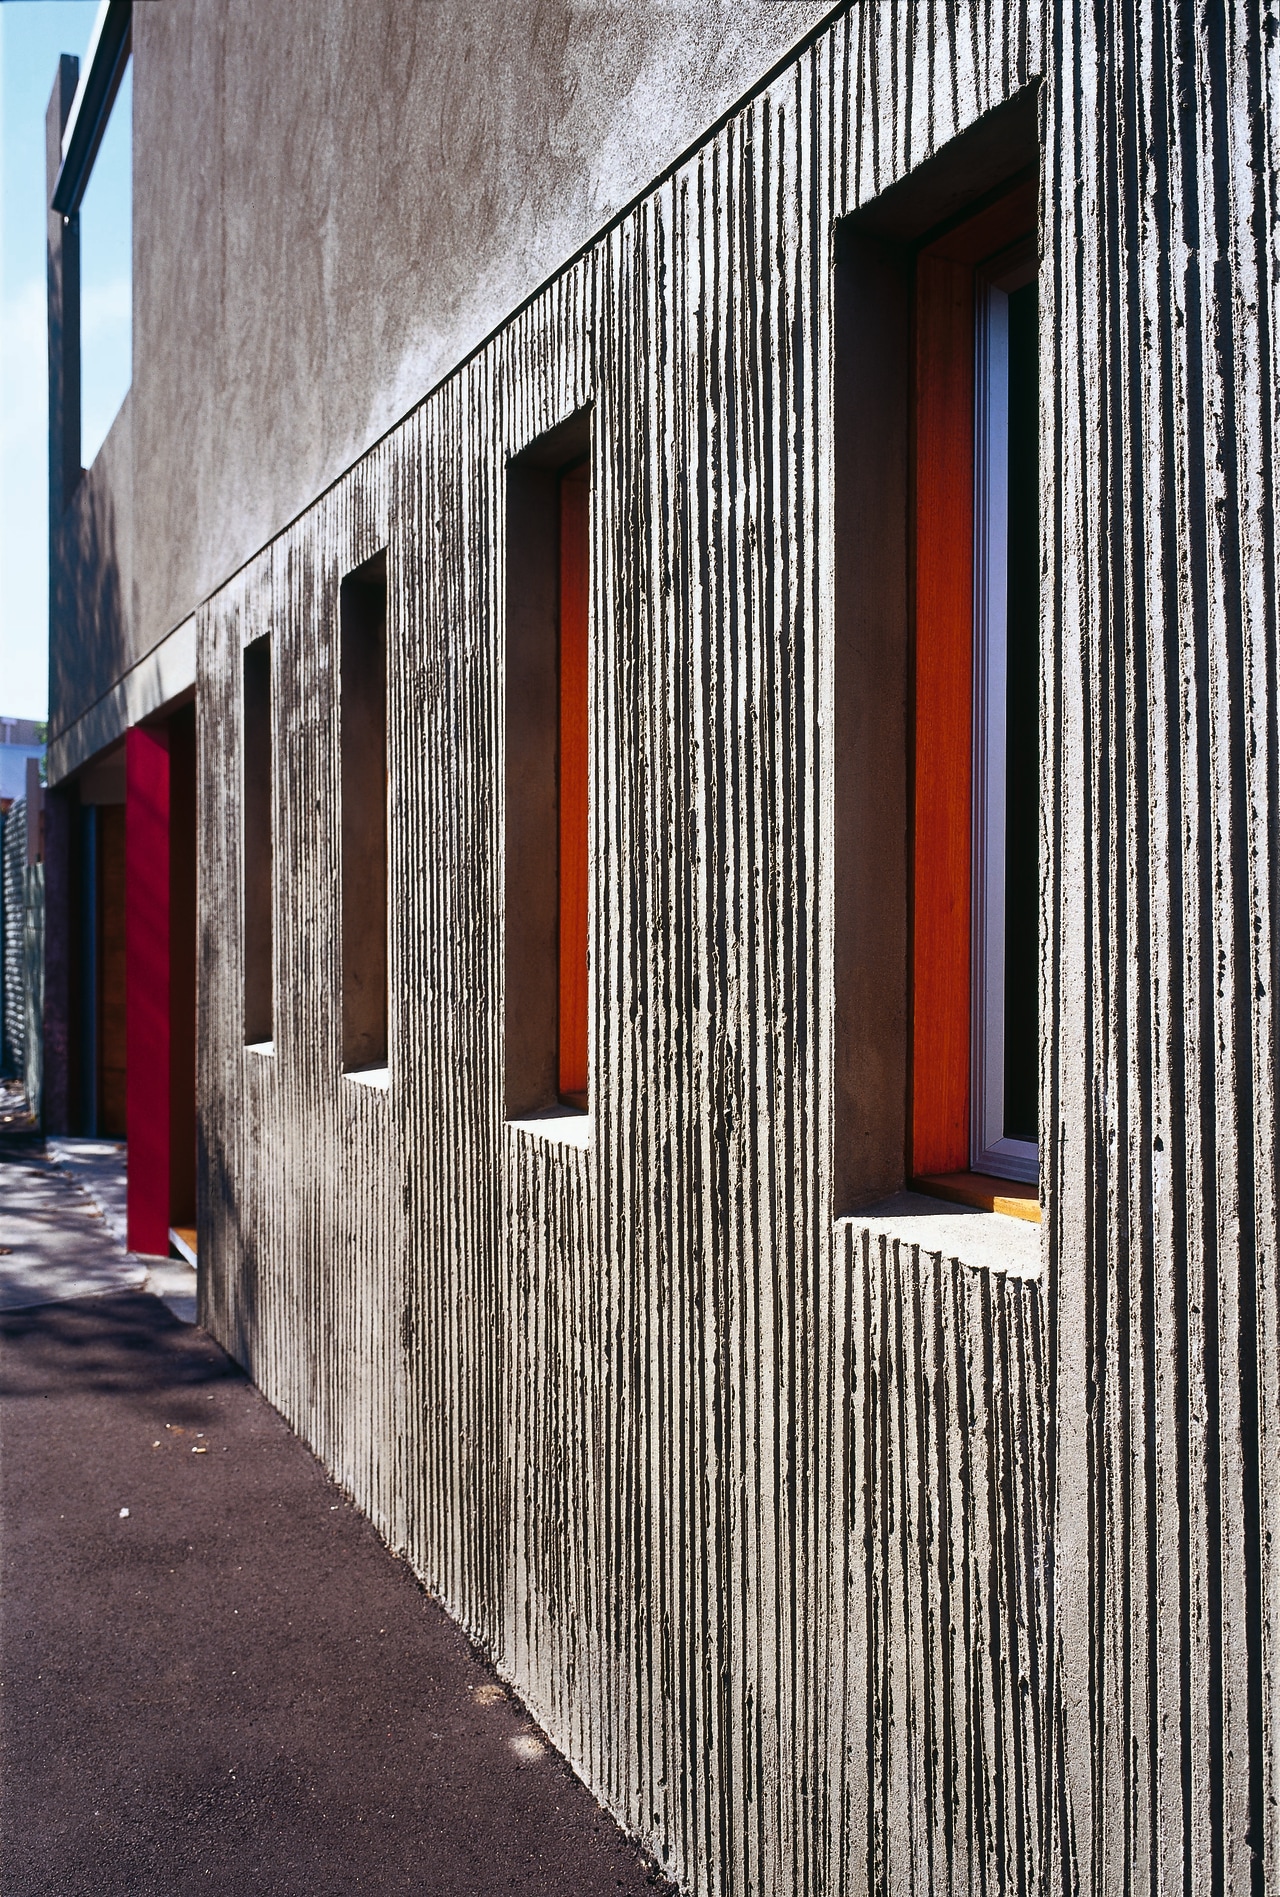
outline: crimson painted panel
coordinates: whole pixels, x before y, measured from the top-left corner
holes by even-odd
[[[145,1254],[168,1256],[170,1217],[170,761],[168,732],[162,727],[134,727],[126,737],[125,881],[126,885],[126,1104],[128,1147],[127,1225],[129,1249]]]

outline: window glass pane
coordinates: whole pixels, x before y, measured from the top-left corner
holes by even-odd
[[[1038,882],[1039,738],[1038,719],[1040,630],[1038,448],[1038,291],[1034,282],[1008,295],[1008,423],[1006,793],[1004,1136],[1035,1142],[1038,1136]]]

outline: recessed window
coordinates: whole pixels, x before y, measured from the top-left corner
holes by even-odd
[[[342,1063],[347,1072],[379,1067],[387,1063],[387,944],[388,940],[387,809],[388,788],[386,696],[387,576],[385,551],[343,579],[340,599],[341,905],[342,951]]]
[[[882,1201],[905,1185],[1035,1221],[1041,1212],[1035,1172],[1041,1031],[1039,972],[1039,422],[1035,272],[1041,167],[1038,88],[1029,87],[837,226],[833,278],[833,725],[829,751],[833,800],[832,1200],[839,1215]],[[972,211],[957,209],[959,190],[972,191]]]
[[[1038,1172],[1039,1017],[1039,423],[1036,255],[1022,194],[1013,194],[924,248],[916,260],[914,449],[915,611],[911,1172],[926,1186],[982,1202],[999,1197],[982,1180],[1017,1181],[1032,1213]]]
[[[586,1110],[588,1099],[588,550],[589,470],[584,459],[559,474],[559,535],[560,573],[558,625],[559,693],[559,859],[558,863],[559,941],[558,1049],[560,1098],[568,1105]]]
[[[589,419],[582,414],[533,445],[508,469],[506,659],[506,1009],[506,1100],[508,1117],[585,1110],[589,1102],[589,856]]]
[[[245,1043],[258,1046],[271,1042],[273,1033],[273,842],[272,819],[272,704],[270,639],[264,635],[244,647],[243,659],[242,798],[243,878],[243,1026]]]

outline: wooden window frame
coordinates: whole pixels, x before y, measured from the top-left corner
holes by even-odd
[[[1022,1156],[992,1150],[987,1095],[980,1115],[974,1106],[991,1064],[986,1007],[992,960],[980,874],[991,847],[989,757],[975,743],[975,716],[989,652],[979,643],[988,617],[978,610],[978,560],[993,551],[979,511],[978,303],[986,263],[1024,242],[1036,225],[1036,186],[1029,181],[923,244],[916,255],[912,362],[913,462],[914,703],[913,744],[910,1175],[917,1186],[961,1201],[1038,1218],[1038,1172]],[[992,1159],[1003,1171],[1020,1170],[1021,1180],[992,1174]]]

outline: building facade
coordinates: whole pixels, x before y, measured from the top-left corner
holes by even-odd
[[[111,5],[84,74],[64,59],[50,104],[51,697],[46,820],[45,1099],[49,1126],[86,1127],[122,1069],[133,1243],[150,1251],[194,1218],[206,1323],[507,1677],[594,1792],[691,1892],[1257,1890],[1280,1885],[1275,1639],[1280,1639],[1280,1283],[1276,1263],[1277,560],[1279,24],[1273,2],[668,5]],[[77,202],[122,60],[133,57],[134,384],[91,470],[78,465]],[[1034,940],[1021,988],[1010,975],[1028,899]]]
[[[0,717],[0,813],[15,801],[28,796],[31,777],[29,766],[35,765],[35,781],[38,787],[41,781],[40,765],[44,755],[43,727],[34,720]]]

